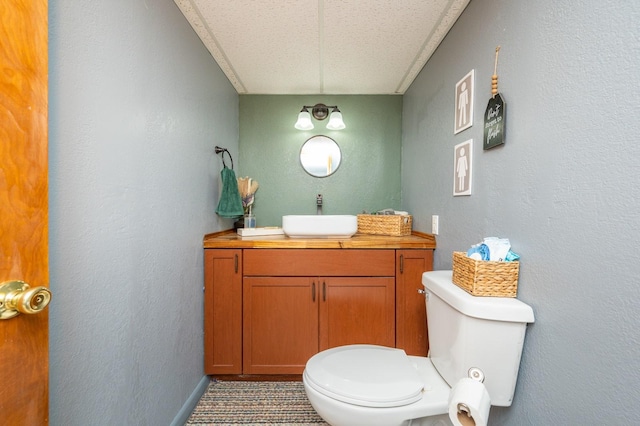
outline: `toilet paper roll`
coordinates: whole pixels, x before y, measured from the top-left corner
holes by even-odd
[[[491,401],[485,386],[481,382],[468,378],[463,378],[456,383],[451,392],[449,400],[449,416],[454,426],[486,426],[489,415]]]

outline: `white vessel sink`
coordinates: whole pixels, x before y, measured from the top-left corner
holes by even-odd
[[[353,215],[284,215],[282,218],[282,228],[286,236],[293,238],[349,238],[357,232],[357,216]]]

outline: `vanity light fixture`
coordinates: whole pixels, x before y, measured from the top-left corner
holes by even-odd
[[[294,127],[299,130],[310,130],[314,128],[311,118],[312,115],[317,120],[321,121],[329,117],[329,120],[326,127],[331,130],[340,130],[346,127],[342,118],[342,115],[337,106],[328,106],[320,103],[313,106],[303,106],[298,116],[298,119]],[[329,116],[329,109],[333,110]],[[311,108],[311,114],[309,111]]]

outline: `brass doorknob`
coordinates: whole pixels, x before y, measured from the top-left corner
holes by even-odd
[[[41,312],[49,303],[51,299],[51,293],[49,289],[43,286],[32,288],[24,281],[7,281],[0,284],[0,319],[9,319],[21,313],[28,314],[35,314]]]

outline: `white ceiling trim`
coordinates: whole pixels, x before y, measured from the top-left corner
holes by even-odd
[[[193,4],[191,0],[175,0],[175,2],[189,22],[192,27],[205,46],[212,55],[237,92],[241,94],[247,92],[242,82],[231,65],[204,18]]]
[[[396,93],[403,94],[409,87],[445,37],[448,32],[457,20],[468,4],[470,0],[450,0],[448,5],[444,10],[438,21],[438,25],[433,28],[433,30],[425,40],[415,59],[397,88]]]

